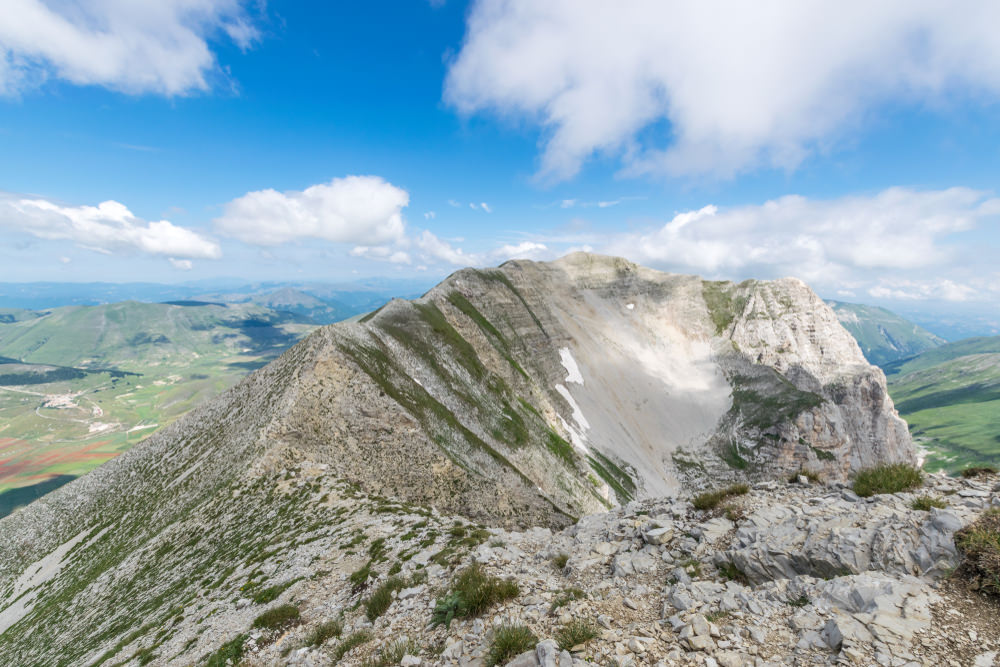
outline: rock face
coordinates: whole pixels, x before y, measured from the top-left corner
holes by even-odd
[[[451,533],[451,514],[495,527],[564,527],[583,517],[642,499],[673,496],[735,478],[769,479],[805,468],[842,481],[850,471],[875,462],[913,460],[913,447],[887,396],[881,372],[867,365],[856,345],[821,301],[799,281],[719,283],[647,270],[620,259],[579,254],[552,263],[510,262],[495,270],[460,270],[416,302],[393,301],[361,322],[326,326],[228,392],[91,473],[0,521],[0,656],[16,656],[15,664],[90,664],[128,659],[153,627],[166,633],[154,642],[161,663],[194,661],[207,648],[231,640],[233,627],[248,628],[255,614],[252,591],[305,576],[294,590],[304,591],[314,577],[339,577],[326,607],[361,593],[343,577],[383,557],[370,528],[388,526],[383,515],[424,517],[401,527],[395,555],[402,562],[449,568],[467,542]],[[838,524],[816,524],[819,537],[806,545],[771,516],[738,528],[741,541],[730,546],[758,577],[823,571],[820,562],[839,567],[843,540],[867,538]],[[692,530],[709,544],[732,532],[730,520],[719,516],[702,526],[672,524],[667,515],[640,528],[650,541],[647,551],[594,544],[613,576],[642,578],[662,569],[662,551]],[[931,541],[865,551],[869,563],[886,564],[887,572],[944,567],[948,545]],[[791,551],[808,548],[812,570],[793,558],[780,567],[761,557],[760,540],[774,538]],[[184,619],[217,614],[226,622],[193,638]],[[903,520],[873,514],[888,530]],[[696,633],[685,646],[707,642]]]

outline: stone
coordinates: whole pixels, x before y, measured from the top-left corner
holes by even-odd
[[[622,601],[623,605],[628,608],[634,610],[638,610],[638,605],[631,598],[625,597]]]
[[[559,660],[560,650],[557,643],[553,639],[548,639],[538,643],[535,650],[538,663],[541,667],[559,667],[558,662]]]
[[[400,662],[401,667],[418,667],[422,662],[421,658],[413,655],[405,654]],[[527,664],[523,667],[529,667]],[[532,661],[532,665],[534,665],[534,661]]]
[[[507,667],[537,667],[539,664],[535,650],[529,650],[517,656],[507,663]]]

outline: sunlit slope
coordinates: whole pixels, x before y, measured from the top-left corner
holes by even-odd
[[[946,345],[887,367],[890,392],[900,413],[905,417],[915,438],[929,450],[927,468],[957,471],[969,465],[985,463],[1000,464],[1000,337],[970,339]]]

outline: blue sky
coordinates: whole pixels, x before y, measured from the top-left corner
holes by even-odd
[[[0,281],[178,281],[217,276],[283,280],[339,280],[371,275],[437,277],[468,264],[489,266],[513,257],[548,259],[578,248],[620,254],[657,268],[723,278],[800,276],[829,298],[886,303],[957,302],[993,310],[1000,292],[997,182],[1000,175],[1000,48],[986,26],[999,24],[997,4],[968,1],[961,12],[931,3],[887,2],[876,10],[851,1],[833,10],[776,2],[768,12],[688,7],[650,1],[628,3],[510,0],[319,3],[164,0],[160,3],[18,0],[0,7],[0,236]]]

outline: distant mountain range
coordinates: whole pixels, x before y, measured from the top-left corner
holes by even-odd
[[[841,323],[855,338],[869,362],[880,366],[903,358],[907,358],[946,343],[944,339],[884,308],[874,306],[833,301],[826,301],[833,309]]]
[[[0,309],[11,315],[17,311],[35,311],[70,305],[97,305],[128,301],[148,302],[193,301],[228,303],[253,303],[310,317],[318,324],[326,324],[375,309],[392,297],[415,298],[432,286],[431,282],[377,278],[341,283],[303,282],[272,282],[250,283],[234,279],[205,280],[171,285],[151,283],[0,283]]]

